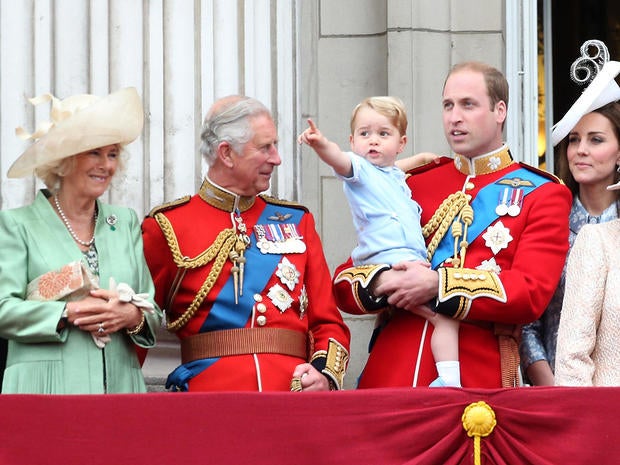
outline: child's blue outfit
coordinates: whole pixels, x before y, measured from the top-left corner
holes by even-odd
[[[364,158],[351,152],[345,152],[352,160],[352,177],[335,176],[344,181],[343,187],[350,206],[358,239],[358,244],[351,254],[354,265],[375,264],[379,263],[394,264],[402,261],[427,260],[426,247],[420,224],[421,208],[411,197],[411,192],[405,181],[405,173],[395,166],[381,167],[372,164]]]

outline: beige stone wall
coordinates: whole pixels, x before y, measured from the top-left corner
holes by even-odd
[[[482,0],[319,0],[301,3],[300,58],[302,88],[301,93],[301,111],[303,118],[313,117],[325,135],[348,149],[349,121],[352,108],[362,99],[371,95],[397,95],[405,102],[409,113],[408,152],[429,151],[445,154],[450,150],[444,139],[441,121],[441,92],[445,76],[452,65],[463,60],[481,60],[503,69],[505,45],[503,1]],[[331,169],[320,162],[311,150],[305,147],[302,151],[303,180],[302,184],[303,202],[314,212],[331,270],[346,259],[356,243],[350,215],[340,182],[333,177]],[[346,315],[346,320],[352,331],[351,363],[345,386],[352,388],[367,356],[366,347],[373,323],[373,317],[355,317]]]

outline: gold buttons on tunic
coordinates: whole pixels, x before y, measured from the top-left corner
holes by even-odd
[[[256,319],[257,323],[259,326],[263,326],[266,324],[267,320],[265,316],[263,315],[259,315]]]
[[[258,303],[256,306],[256,310],[260,313],[265,313],[266,311],[266,305],[263,303]]]

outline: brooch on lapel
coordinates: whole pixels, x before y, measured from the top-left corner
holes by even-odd
[[[115,226],[118,220],[117,216],[113,214],[110,215],[106,217],[106,223],[111,227],[109,228],[113,231],[117,230]]]

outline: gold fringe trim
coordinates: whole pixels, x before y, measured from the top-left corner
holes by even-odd
[[[179,268],[192,269],[204,266],[215,259],[212,267],[205,281],[190,305],[184,313],[178,318],[171,322],[167,322],[166,328],[170,331],[175,332],[182,328],[192,317],[198,309],[214,285],[222,270],[231,250],[232,250],[236,241],[236,237],[234,229],[226,229],[219,233],[213,244],[206,250],[197,256],[192,258],[185,256],[181,253],[177,238],[170,222],[163,214],[157,213],[155,218],[161,229],[167,242],[175,263]]]
[[[446,199],[445,199],[428,222],[423,228],[423,234],[426,239],[434,233],[433,237],[427,248],[427,257],[430,262],[440,242],[443,238],[451,225],[464,207],[468,204],[470,197],[462,191],[452,194]]]

